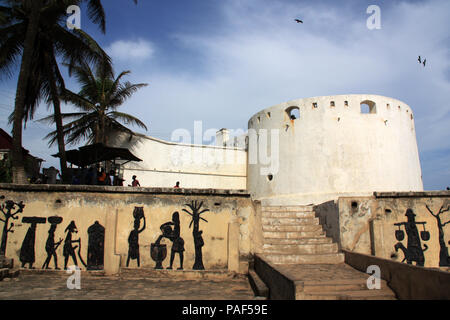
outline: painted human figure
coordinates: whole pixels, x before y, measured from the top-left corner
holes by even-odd
[[[130,234],[128,238],[129,248],[127,262],[126,266],[129,266],[130,259],[137,259],[137,266],[140,267],[139,241],[139,235],[146,227],[146,222],[142,207],[135,207],[133,214],[135,219],[134,220],[134,227]],[[143,219],[143,227],[139,230],[140,224],[140,220]]]
[[[193,232],[194,239],[195,253],[195,259],[193,269],[196,270],[203,270],[205,269],[203,264],[202,253],[202,248],[204,245],[204,241],[202,235],[203,231],[201,230],[196,231],[198,232]]]
[[[38,217],[23,217],[22,220],[23,223],[29,223],[30,225],[23,242],[21,247],[19,259],[22,263],[22,267],[25,267],[25,264],[29,264],[29,268],[32,269],[35,261],[35,246],[36,230],[37,224],[42,224],[46,223],[46,218]]]
[[[104,261],[104,239],[105,229],[97,220],[93,225],[88,228],[89,241],[88,244],[88,250],[87,269],[90,270],[103,269]]]
[[[78,266],[75,251],[78,247],[78,245],[76,246],[71,245],[74,243],[80,243],[80,239],[76,240],[72,240],[72,233],[77,233],[78,231],[74,221],[72,221],[69,225],[65,230],[66,233],[67,231],[67,235],[64,242],[63,253],[64,259],[65,257],[64,267],[65,271],[67,269],[67,265],[68,263],[69,257],[71,257],[75,265]]]
[[[48,232],[49,234],[48,239],[47,239],[45,248],[47,255],[47,257],[42,267],[42,269],[49,269],[49,264],[53,256],[55,266],[55,270],[59,270],[57,262],[57,257],[56,250],[62,242],[63,241],[62,237],[56,244],[54,238],[57,225],[58,224],[51,224],[51,226]]]
[[[23,242],[22,245],[20,253],[20,257],[19,257],[22,264],[22,268],[24,268],[27,263],[29,264],[29,268],[33,270],[33,265],[35,261],[35,243],[36,227],[36,223],[31,223],[31,224],[27,232]]]
[[[412,264],[413,261],[415,261],[417,266],[424,266],[425,262],[424,252],[429,248],[425,243],[423,249],[422,247],[419,234],[417,227],[417,224],[423,224],[423,222],[415,222],[415,215],[412,209],[407,209],[405,216],[407,217],[407,222],[399,223],[394,225],[399,226],[404,225],[407,235],[407,245],[406,249],[400,241],[394,246],[396,251],[401,250],[403,251],[407,264]]]
[[[165,237],[172,241],[171,255],[170,260],[170,266],[166,269],[172,269],[173,264],[176,252],[177,254],[178,252],[180,261],[180,266],[177,270],[183,270],[183,259],[184,257],[183,252],[185,251],[184,246],[184,240],[180,236],[180,226],[179,213],[175,211],[172,216],[172,221],[164,224],[160,226],[161,231],[162,229],[163,234],[157,241],[158,245],[161,237]],[[174,226],[173,231],[171,226]]]

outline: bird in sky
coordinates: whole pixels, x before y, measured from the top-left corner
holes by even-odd
[[[426,59],[424,59],[423,64],[424,68],[426,64]]]
[[[418,61],[420,65],[422,63],[421,58],[421,57],[419,54]]]
[[[303,23],[303,21],[298,19],[296,19],[294,20],[298,23]]]

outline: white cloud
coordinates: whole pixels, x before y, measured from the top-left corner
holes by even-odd
[[[128,61],[141,61],[146,60],[152,57],[155,51],[154,46],[151,42],[143,39],[139,39],[135,40],[119,40],[114,42],[107,47],[105,51],[115,60]]]

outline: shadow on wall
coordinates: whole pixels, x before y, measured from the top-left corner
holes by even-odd
[[[337,243],[340,250],[341,246],[340,226],[339,217],[339,207],[337,202],[332,200],[333,201],[328,201],[321,204],[315,206],[314,209],[317,218],[319,218],[319,222],[322,226],[322,227],[325,232],[327,237],[331,237],[335,243]]]

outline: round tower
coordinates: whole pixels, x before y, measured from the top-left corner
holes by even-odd
[[[408,105],[396,99],[375,95],[337,95],[294,100],[265,109],[254,115],[248,122],[249,134],[248,159],[248,191],[257,199],[276,199],[290,203],[302,204],[319,203],[345,195],[371,193],[375,191],[423,191],[423,185],[412,110]]]

